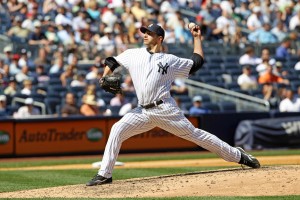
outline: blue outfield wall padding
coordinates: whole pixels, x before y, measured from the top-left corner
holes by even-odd
[[[270,118],[270,114],[267,112],[259,113],[261,112],[257,112],[253,113],[226,113],[210,114],[206,114],[199,117],[199,128],[200,128],[211,133],[215,135],[224,141],[233,146],[234,144],[234,136],[236,128],[238,125],[240,121],[248,119],[249,120],[259,119]]]

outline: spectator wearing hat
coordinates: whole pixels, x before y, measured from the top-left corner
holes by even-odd
[[[26,98],[24,103],[25,105],[19,108],[17,112],[12,115],[16,118],[26,118],[36,115],[40,115],[40,113],[39,109],[35,108],[33,104],[34,104],[34,102],[32,98]]]
[[[10,77],[8,86],[4,89],[4,94],[11,97],[15,95],[17,92],[17,83],[14,77]]]
[[[26,80],[24,80],[23,83],[23,89],[21,90],[21,94],[23,94],[28,95],[28,96],[32,94],[32,81],[28,79]]]
[[[34,12],[27,12],[26,17],[27,18],[23,21],[21,27],[22,25],[22,28],[26,29],[32,32],[33,31],[35,30],[34,21],[35,23],[36,17]]]
[[[20,60],[20,55],[18,54],[13,54],[12,56],[12,60],[10,64],[9,65],[9,70],[10,76],[13,76],[20,72],[20,68],[18,64],[19,58]]]
[[[11,45],[8,45],[4,47],[3,52],[5,53],[4,64],[10,65],[10,62],[11,64],[13,54],[12,53],[13,49]]]
[[[7,99],[5,95],[0,95],[0,118],[3,116],[7,116],[11,115],[10,111],[7,106]]]
[[[251,90],[256,89],[258,84],[257,82],[257,78],[251,74],[252,69],[251,68],[249,65],[245,65],[243,68],[243,72],[242,74],[238,76],[237,82],[241,89],[244,90]]]
[[[100,114],[99,107],[98,109],[96,98],[94,95],[88,95],[90,96],[86,96],[86,97],[83,102],[83,103],[80,108],[80,113],[85,116],[96,116]]]
[[[65,102],[63,106],[62,107],[61,111],[61,115],[64,117],[72,115],[80,115],[80,113],[79,109],[76,104],[76,100],[74,94],[70,92],[68,92],[65,97]]]
[[[47,39],[47,38],[42,30],[42,25],[40,21],[35,21],[34,24],[34,33],[33,31],[29,38],[29,42],[27,42],[31,45],[48,45],[50,43]]]
[[[14,19],[12,27],[7,31],[7,35],[10,37],[14,37],[14,38],[19,40],[26,41],[28,38],[30,31],[28,29],[24,28],[20,25],[22,25],[22,20],[20,16],[16,16]]]
[[[194,96],[193,101],[193,106],[189,109],[189,113],[190,115],[194,115],[205,114],[211,112],[207,109],[202,107],[202,97],[198,95],[196,96]]]

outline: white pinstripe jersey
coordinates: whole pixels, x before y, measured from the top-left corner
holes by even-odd
[[[135,49],[129,49],[117,56],[115,58],[120,65],[125,67],[129,72],[132,78],[133,83],[135,88],[139,104],[143,105],[148,104],[160,99],[165,99],[170,98],[170,91],[172,82],[178,77],[182,77],[187,78],[193,63],[192,59],[180,58],[171,54],[162,53],[158,53],[150,54],[146,48],[137,48]]]

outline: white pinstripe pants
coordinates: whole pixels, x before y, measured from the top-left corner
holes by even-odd
[[[231,162],[239,162],[241,157],[240,153],[236,148],[232,147],[217,137],[203,130],[194,127],[188,119],[184,115],[181,110],[177,107],[175,102],[172,98],[168,101],[156,107],[146,110],[139,107],[124,115],[122,119],[113,125],[105,150],[100,168],[98,174],[108,178],[112,176],[112,172],[121,147],[122,142],[133,136],[150,130],[155,127],[159,127],[177,136],[192,142],[216,154],[225,160]]]

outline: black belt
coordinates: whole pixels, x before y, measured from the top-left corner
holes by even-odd
[[[163,103],[163,100],[159,100],[157,101],[153,101],[155,102],[145,105],[141,105],[141,107],[145,109],[149,109],[159,105]]]

